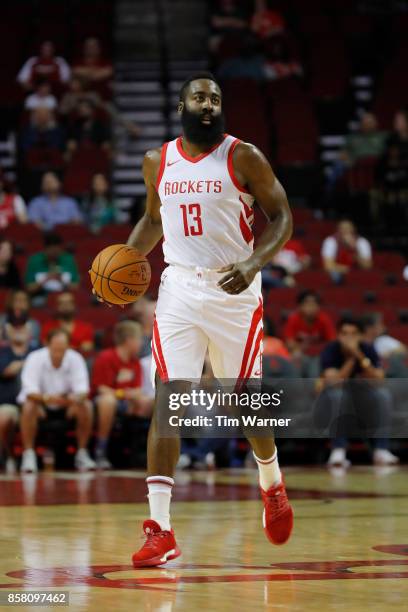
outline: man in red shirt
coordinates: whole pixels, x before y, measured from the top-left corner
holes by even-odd
[[[313,291],[307,290],[300,293],[297,299],[298,308],[288,317],[283,334],[289,348],[292,353],[302,353],[310,355],[315,355],[321,347],[321,344],[335,339],[336,333],[334,325],[328,314],[321,310],[319,296]]]
[[[142,345],[142,330],[141,325],[133,321],[124,320],[118,323],[114,329],[114,339],[115,347],[104,350],[99,354],[94,363],[92,377],[92,388],[97,408],[98,420],[98,440],[95,454],[98,467],[102,469],[109,469],[111,465],[106,455],[108,440],[113,424],[116,412],[146,417],[151,414],[153,399],[146,396],[141,389],[143,382],[143,370],[138,356]]]
[[[45,344],[49,333],[52,329],[60,328],[65,330],[69,334],[71,347],[85,355],[94,349],[94,329],[92,325],[86,322],[76,318],[76,307],[74,295],[69,292],[63,292],[58,295],[56,299],[56,307],[55,318],[44,323],[42,327],[41,336],[42,343]]]

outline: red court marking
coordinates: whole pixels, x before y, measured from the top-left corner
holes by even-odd
[[[53,478],[52,475],[40,475],[35,479],[28,479],[5,480],[1,482],[0,491],[0,506],[29,505],[46,505],[116,503],[136,503],[146,502],[146,484],[144,478],[133,478],[97,475],[89,480],[74,477],[70,479]],[[194,482],[183,484],[176,482],[173,491],[173,501],[227,501],[260,500],[258,484],[209,484]],[[288,487],[289,499],[296,500],[369,499],[399,499],[408,497],[408,494],[400,494],[352,492],[345,490],[325,490],[292,488]]]
[[[171,564],[163,568],[144,568],[144,571],[160,571],[164,569],[180,573],[176,576],[150,576],[137,577],[137,572],[131,565],[97,565],[93,566],[40,569],[26,569],[8,572],[6,576],[21,579],[23,584],[1,584],[0,588],[9,589],[36,587],[89,586],[112,588],[141,589],[156,589],[160,585],[167,586],[188,584],[250,582],[271,582],[305,580],[359,580],[382,579],[401,579],[408,578],[408,559],[364,560],[274,563],[266,566],[199,564]],[[391,567],[396,566],[407,565],[407,571],[369,572],[359,573],[351,570],[360,567]],[[239,573],[207,575],[180,575],[183,570],[189,571],[211,569],[217,569],[221,571],[228,569],[238,569]],[[380,549],[395,555],[408,555],[408,545],[375,546],[374,550]],[[104,574],[133,571],[136,577],[123,579],[107,578]],[[250,574],[242,573],[251,570],[264,570],[263,573]],[[269,573],[273,570],[280,569],[285,571],[279,574]]]

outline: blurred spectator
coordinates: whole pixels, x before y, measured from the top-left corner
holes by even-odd
[[[214,0],[211,13],[211,33],[209,44],[211,52],[216,52],[224,36],[234,34],[242,34],[248,27],[248,22],[249,14],[248,7],[238,0]]]
[[[95,174],[92,179],[91,190],[89,196],[85,197],[81,205],[87,227],[94,233],[100,232],[102,228],[117,222],[117,208],[110,192],[109,184],[106,178],[103,174]]]
[[[96,359],[93,367],[92,386],[98,413],[98,440],[96,450],[96,457],[98,466],[106,469],[112,466],[107,458],[107,446],[116,413],[140,416],[145,417],[150,416],[153,404],[153,398],[146,396],[143,391],[143,372],[139,357],[142,339],[142,330],[140,325],[133,321],[121,321],[114,328],[114,341],[115,347],[102,351]]]
[[[20,374],[26,357],[30,351],[30,333],[26,326],[9,330],[9,345],[0,348],[0,455],[2,448],[5,453],[7,458],[6,471],[15,471],[15,467],[14,460],[12,456],[12,446],[15,428],[19,419],[19,414],[17,406],[17,397],[21,388]]]
[[[16,463],[13,454],[13,446],[15,430],[17,426],[19,418],[18,408],[14,404],[1,403],[2,390],[1,375],[0,373],[0,466],[3,462],[6,473],[14,473],[16,470]]]
[[[397,339],[387,334],[383,319],[382,313],[374,313],[363,316],[362,320],[363,340],[369,344],[373,345],[377,353],[381,359],[387,359],[393,355],[403,355],[407,353],[407,347]]]
[[[35,110],[39,108],[46,108],[51,111],[56,111],[58,104],[56,97],[51,93],[51,88],[50,83],[46,81],[43,81],[38,83],[35,89],[35,92],[29,95],[26,99],[24,105],[24,109],[31,111]]]
[[[362,117],[360,123],[359,132],[346,137],[346,144],[344,152],[346,162],[352,165],[359,160],[369,157],[380,157],[384,150],[387,136],[387,132],[378,130],[378,123],[374,114],[370,113],[365,113]]]
[[[69,83],[69,88],[62,97],[59,107],[59,113],[64,116],[70,116],[76,114],[79,104],[83,100],[87,100],[91,102],[96,106],[100,105],[101,100],[100,96],[94,91],[87,91],[84,86],[82,78],[73,76]]]
[[[274,263],[283,267],[289,275],[294,275],[309,267],[311,262],[311,256],[307,252],[302,242],[297,239],[289,239],[278,254],[274,258]]]
[[[282,16],[274,7],[274,3],[267,0],[255,0],[255,11],[252,17],[251,26],[252,31],[261,39],[266,39],[281,33],[285,30],[285,22]]]
[[[384,377],[384,372],[380,367],[378,354],[373,346],[363,341],[360,324],[352,318],[343,318],[337,326],[337,339],[326,346],[321,355],[320,361],[322,382],[325,388],[319,399],[320,409],[326,413],[319,416],[331,423],[332,428],[336,426],[341,432],[341,436],[335,438],[332,443],[332,449],[328,462],[329,466],[349,467],[350,463],[346,457],[347,441],[346,433],[352,429],[353,413],[356,422],[370,429],[374,426],[388,427],[392,410],[392,396],[388,388],[378,385],[369,384],[369,381],[381,381]],[[388,465],[398,463],[399,459],[388,450],[388,438],[378,438],[373,440],[373,460],[375,464]],[[360,383],[348,384],[349,380],[361,379]]]
[[[13,193],[0,173],[0,229],[3,229],[15,221],[22,223],[27,223],[27,212],[25,203],[23,199],[19,194]]]
[[[65,145],[65,135],[63,130],[56,120],[53,112],[47,108],[40,106],[31,112],[31,116],[30,123],[21,131],[20,140],[20,145],[22,150],[26,155],[31,148],[51,149],[64,151]]]
[[[77,352],[69,348],[69,337],[63,330],[52,330],[49,335],[47,346],[32,352],[26,359],[21,373],[22,387],[17,399],[22,404],[21,427],[21,433],[24,450],[22,457],[21,472],[37,472],[37,462],[34,448],[34,444],[37,432],[38,419],[48,418],[57,419],[75,419],[77,423],[76,433],[78,445],[78,449],[75,455],[75,467],[81,471],[95,469],[95,463],[88,454],[87,447],[92,429],[92,408],[90,402],[87,398],[89,393],[89,376],[84,358]]]
[[[251,79],[261,81],[265,79],[265,61],[264,57],[260,51],[257,40],[253,36],[248,34],[243,38],[238,55],[227,59],[222,62],[217,72],[219,79]]]
[[[353,268],[369,269],[372,265],[372,250],[368,240],[358,235],[356,228],[351,220],[341,220],[337,226],[337,230],[335,234],[326,238],[323,242],[321,252],[324,269],[329,273],[335,283],[341,282],[346,274]]]
[[[378,223],[384,223],[387,227],[396,228],[407,221],[408,187],[408,157],[404,160],[401,156],[401,148],[396,144],[392,144],[387,149],[384,155],[380,160],[376,170],[377,188],[371,194],[370,202],[372,218]]]
[[[336,335],[334,325],[329,315],[321,309],[319,296],[313,291],[305,290],[298,295],[297,302],[298,306],[296,311],[289,315],[284,328],[283,336],[291,353],[296,354],[302,353],[313,356],[323,343],[334,339]]]
[[[30,294],[34,296],[40,296],[45,297],[47,293],[52,292],[71,291],[77,288],[79,284],[79,275],[77,266],[73,255],[65,251],[61,237],[52,232],[44,233],[44,250],[30,256],[27,263],[27,268],[25,278],[25,283]]]
[[[39,347],[40,343],[40,325],[36,320],[30,317],[30,301],[28,293],[21,289],[17,289],[10,292],[7,297],[5,305],[5,310],[4,314],[0,315],[0,343],[5,345],[9,343],[14,334],[24,331],[28,336],[30,348],[35,349]]]
[[[55,173],[48,172],[43,175],[42,182],[42,195],[38,196],[31,200],[28,207],[28,212],[29,220],[42,230],[50,230],[59,224],[82,223],[82,217],[77,202],[72,198],[61,194],[61,182]]]
[[[45,344],[50,331],[54,329],[62,329],[68,333],[70,340],[70,347],[84,354],[88,353],[94,349],[94,329],[92,325],[76,317],[76,311],[75,296],[69,292],[63,292],[56,297],[56,311],[53,319],[45,322],[42,326],[41,335],[42,343]]]
[[[151,344],[154,320],[156,305],[156,301],[148,298],[147,296],[142,296],[141,298],[132,304],[129,312],[126,318],[138,322],[142,327],[143,338],[142,339],[142,345],[140,351],[140,357],[144,357],[151,354]]]
[[[111,145],[110,141],[111,137],[110,130],[107,124],[96,117],[94,104],[89,100],[85,99],[80,101],[77,110],[77,117],[69,129],[68,134],[68,140],[67,149],[71,155],[76,149],[82,145],[87,145],[91,144],[102,148],[110,152]]]
[[[280,357],[284,359],[290,360],[291,356],[285,344],[277,335],[275,326],[273,322],[269,319],[264,319],[263,353],[263,357]]]
[[[34,56],[27,60],[21,69],[17,76],[17,81],[26,89],[33,89],[38,82],[46,80],[51,84],[55,86],[62,85],[68,81],[70,77],[70,69],[66,61],[61,57],[55,55],[55,48],[53,43],[49,41],[44,41],[40,47],[40,52],[38,56]]]
[[[73,75],[81,78],[89,89],[96,89],[106,93],[106,89],[109,82],[113,75],[113,68],[112,63],[102,56],[102,52],[101,45],[98,39],[92,37],[85,40],[83,48],[83,54],[79,61],[73,66]]]
[[[399,159],[404,162],[408,162],[408,113],[404,110],[400,110],[395,114],[393,124],[393,130],[388,139],[387,140],[387,147],[396,147],[399,152]]]
[[[20,274],[13,255],[13,245],[11,241],[4,237],[0,237],[0,287],[13,288],[19,288],[21,285]]]
[[[378,130],[378,123],[374,114],[367,112],[362,115],[358,132],[347,136],[345,142],[345,147],[340,153],[337,162],[333,165],[332,170],[328,178],[328,190],[331,191],[338,181],[344,174],[347,168],[353,167],[358,161],[369,158],[374,159],[380,158],[384,151],[387,137],[387,132]]]
[[[267,79],[274,80],[291,77],[299,77],[303,75],[303,70],[301,64],[292,56],[288,45],[284,38],[280,37],[275,37],[268,43],[268,47],[265,51],[266,55],[265,64],[265,74]]]

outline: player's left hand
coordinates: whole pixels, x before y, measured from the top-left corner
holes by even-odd
[[[227,274],[221,278],[217,284],[226,292],[230,294],[238,294],[247,289],[254,279],[259,269],[254,267],[248,260],[225,266],[217,271],[220,273],[227,272]]]

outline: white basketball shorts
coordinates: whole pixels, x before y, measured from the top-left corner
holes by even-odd
[[[156,371],[162,381],[180,380],[196,382],[201,379],[207,349],[215,378],[222,379],[244,380],[250,378],[262,378],[262,366],[263,310],[261,287],[261,273],[257,274],[249,288],[237,295],[229,295],[216,285],[224,274],[203,268],[187,268],[170,265],[162,273],[153,331],[152,348],[153,353],[152,366],[152,377],[153,381]]]

